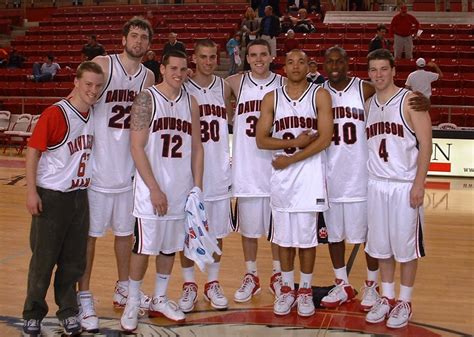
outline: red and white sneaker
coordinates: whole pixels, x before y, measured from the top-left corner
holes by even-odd
[[[366,280],[365,283],[364,287],[361,289],[362,293],[361,305],[360,307],[362,311],[368,312],[375,304],[380,296],[379,293],[379,289],[378,284],[374,281],[370,281]]]
[[[380,297],[375,304],[367,314],[365,318],[366,322],[374,324],[379,323],[385,320],[389,315],[392,309],[395,304],[395,299],[389,299],[386,297]]]
[[[313,300],[312,292],[312,288],[299,288],[297,294],[296,303],[297,301],[297,312],[299,316],[303,317],[307,317],[312,316],[315,312],[315,308]]]
[[[405,327],[408,323],[412,315],[412,310],[411,303],[399,300],[391,311],[387,321],[386,326],[393,329]]]
[[[251,273],[247,273],[244,278],[240,287],[234,294],[234,301],[241,303],[249,301],[253,296],[259,293],[261,289],[260,287],[259,278]]]
[[[279,272],[272,275],[270,281],[269,289],[273,294],[276,297],[274,298],[278,298],[281,294],[282,280],[281,272]]]
[[[128,288],[126,287],[121,286],[117,281],[115,286],[113,298],[113,304],[114,308],[124,308],[127,302],[128,292]],[[145,294],[141,291],[140,292],[140,309],[145,310],[147,311],[151,302],[151,298]]]
[[[353,287],[349,284],[340,279],[335,279],[336,286],[329,291],[328,295],[322,298],[321,302],[321,306],[328,308],[334,308],[346,302],[350,302],[355,296],[355,291]]]
[[[152,301],[149,308],[149,317],[159,317],[163,316],[173,321],[180,322],[184,321],[186,317],[184,313],[180,310],[178,306],[175,302],[168,299],[167,296],[161,296],[159,297],[153,297]]]
[[[274,308],[273,310],[275,315],[282,316],[286,315],[290,313],[292,308],[296,305],[296,299],[295,290],[292,290],[290,287],[286,286],[282,286],[281,291],[281,293],[274,303]]]
[[[198,287],[196,283],[192,282],[185,282],[182,287],[182,295],[181,297],[178,301],[178,305],[181,310],[185,313],[191,312],[194,308],[194,306],[197,301],[197,295]]]
[[[211,306],[216,309],[221,310],[226,310],[228,307],[228,301],[224,294],[222,289],[218,281],[213,281],[205,284],[204,297],[206,301],[210,302]]]

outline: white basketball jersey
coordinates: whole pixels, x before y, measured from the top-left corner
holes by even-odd
[[[270,196],[270,179],[272,167],[271,164],[272,152],[268,150],[261,150],[257,148],[256,141],[256,127],[258,119],[260,116],[260,108],[261,102],[265,94],[283,85],[283,77],[277,74],[271,73],[267,79],[263,80],[254,79],[249,71],[242,76],[235,114],[233,128],[232,186],[234,196],[241,197],[266,197]]]
[[[400,88],[397,93],[393,96],[384,104],[379,103],[376,94],[370,101],[369,112],[366,131],[368,140],[369,155],[368,166],[369,175],[378,178],[388,179],[402,181],[413,181],[415,177],[417,168],[418,148],[418,143],[414,131],[410,128],[403,115],[403,107],[404,101],[410,91]]]
[[[84,117],[68,100],[62,100],[54,104],[60,108],[64,116],[67,126],[67,130],[63,140],[59,144],[47,148],[47,151],[43,152],[38,163],[37,176],[37,185],[44,188],[64,192],[87,188],[90,184],[91,180],[91,169],[89,164],[89,160],[91,153],[94,140],[93,129],[93,111],[92,107],[87,117]]]
[[[192,131],[190,97],[183,89],[174,101],[167,99],[155,86],[148,89],[152,97],[152,118],[149,136],[145,151],[156,180],[162,190],[166,195],[168,203],[168,213],[164,216],[159,216],[155,213],[150,198],[150,191],[137,170],[135,174],[134,191],[134,204],[133,215],[139,218],[162,220],[185,219],[185,205],[187,197],[193,185],[193,179],[191,165]]]
[[[94,107],[96,115],[94,120],[95,136],[95,147],[92,159],[92,173],[93,179],[91,189],[107,193],[118,193],[132,189],[132,179],[134,172],[134,165],[130,151],[130,112],[133,101],[138,94],[143,89],[147,74],[146,68],[141,64],[136,74],[128,75],[121,62],[118,54],[109,55],[109,76],[100,97]]]
[[[329,200],[332,202],[358,202],[367,200],[367,182],[368,178],[367,165],[368,155],[367,140],[365,132],[366,122],[366,117],[364,104],[363,83],[361,79],[353,77],[347,86],[342,91],[338,91],[332,87],[327,80],[322,86],[330,92],[332,100],[334,123],[334,129],[333,138],[331,143],[327,150],[327,172]]]
[[[304,160],[294,163],[284,169],[278,170],[272,169],[271,182],[271,206],[273,210],[288,212],[312,212],[323,211],[328,208],[328,203],[325,176],[325,152],[323,151]],[[307,90],[296,100],[291,99],[286,92],[286,86],[274,90],[274,120],[272,137],[280,139],[292,139],[298,137],[302,132],[310,130],[317,132],[317,109],[315,103],[315,96],[320,86],[313,84],[308,84]],[[283,150],[274,151],[275,156],[283,155],[290,156],[301,150],[297,148],[288,148]]]
[[[195,97],[199,106],[201,134],[201,138],[204,149],[204,162],[203,193],[205,201],[212,201],[225,199],[231,197],[231,174],[230,161],[229,138],[227,119],[227,114],[224,99],[224,82],[222,78],[214,76],[211,84],[207,87],[201,87],[195,82],[190,79],[185,84],[185,88],[191,95]]]

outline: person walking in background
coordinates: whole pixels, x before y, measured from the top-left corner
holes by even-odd
[[[260,38],[269,42],[271,55],[274,59],[276,56],[276,48],[277,46],[276,39],[280,32],[280,22],[278,18],[273,14],[273,10],[271,6],[265,6],[265,17],[263,17],[260,23],[260,28],[259,30]]]
[[[406,81],[405,86],[408,89],[414,91],[418,91],[422,93],[427,97],[431,97],[432,92],[431,83],[443,77],[443,73],[435,62],[430,62],[426,63],[425,58],[419,58],[416,60],[417,70],[409,74]],[[430,67],[434,68],[435,72],[426,71],[425,68],[426,64]]]
[[[239,32],[234,33],[234,37],[229,40],[226,45],[227,51],[229,57],[230,63],[229,72],[229,76],[235,74],[237,71],[238,66],[241,64],[240,51],[240,44],[241,36]]]
[[[417,37],[420,25],[417,19],[412,15],[407,13],[407,6],[403,4],[400,8],[400,12],[393,17],[390,26],[391,33],[394,37],[394,53],[395,59],[401,59],[403,51],[405,54],[405,59],[413,59],[413,35]]]

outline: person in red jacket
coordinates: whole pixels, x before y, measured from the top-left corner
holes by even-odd
[[[405,54],[405,58],[409,59],[413,59],[413,39],[412,35],[415,35],[415,39],[420,26],[420,25],[417,19],[413,16],[407,13],[407,8],[405,4],[400,7],[400,12],[393,17],[390,26],[391,33],[394,37],[394,55],[396,59],[400,59],[404,50]]]

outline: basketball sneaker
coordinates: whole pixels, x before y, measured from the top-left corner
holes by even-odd
[[[371,309],[367,314],[365,318],[366,322],[376,324],[374,323],[379,323],[383,321],[387,318],[395,303],[395,299],[389,299],[386,297],[380,297]]]
[[[115,286],[113,298],[113,304],[115,308],[124,308],[127,302],[128,292],[128,288],[126,287],[121,286],[118,281],[117,281]],[[144,310],[148,310],[151,300],[152,299],[141,291],[140,292],[140,308]]]
[[[82,330],[81,325],[79,321],[76,316],[72,316],[61,320],[61,326],[63,327],[64,333],[65,335],[70,336],[77,336],[81,334]]]
[[[248,272],[244,277],[244,278],[240,287],[234,294],[234,301],[241,303],[249,301],[254,295],[258,294],[261,290],[258,277]]]
[[[121,317],[120,322],[122,329],[128,332],[132,332],[137,328],[138,324],[138,318],[144,314],[144,310],[140,308],[140,300],[131,298],[127,301],[123,312]]]
[[[279,272],[272,275],[270,280],[270,284],[269,288],[270,290],[277,299],[281,294],[282,280],[281,272]]]
[[[315,312],[315,308],[313,300],[312,292],[312,288],[299,288],[297,294],[296,302],[297,304],[297,312],[299,316],[306,317],[312,316]]]
[[[31,337],[32,336],[36,337],[41,335],[41,320],[39,319],[27,319],[29,320],[24,320],[23,325],[23,330],[24,334]]]
[[[185,313],[191,312],[194,308],[194,306],[197,301],[197,292],[198,288],[196,283],[192,282],[185,282],[182,287],[182,295],[180,299],[178,301],[178,305],[181,310]]]
[[[184,313],[180,310],[178,306],[175,302],[168,299],[167,296],[162,296],[158,297],[153,297],[149,309],[149,317],[159,317],[163,316],[173,321],[180,322],[184,321],[186,317]]]
[[[94,306],[94,301],[92,293],[88,291],[77,295],[78,299],[78,304],[79,310],[78,317],[82,327],[86,332],[95,333],[99,332],[99,320],[96,314]]]
[[[363,295],[362,294],[361,306],[361,310],[366,312],[370,311],[370,310],[377,301],[377,300],[380,296],[378,290],[379,292],[378,284],[374,281],[370,281],[366,280],[364,286],[361,290]]]
[[[341,279],[336,279],[335,282],[336,286],[329,291],[328,295],[322,298],[321,303],[322,307],[330,308],[334,308],[346,302],[350,302],[355,296],[355,291],[352,286]]]
[[[389,315],[388,320],[386,326],[390,328],[401,328],[407,325],[409,320],[412,315],[412,310],[411,303],[399,300],[391,311]]]
[[[224,294],[222,289],[218,281],[213,281],[205,284],[204,297],[206,301],[210,302],[211,306],[216,309],[221,310],[226,310],[228,307],[228,301]]]
[[[290,313],[292,308],[295,306],[296,302],[295,290],[292,290],[290,287],[286,286],[282,286],[280,295],[276,300],[274,303],[274,308],[273,310],[275,315],[283,316],[288,314]]]

